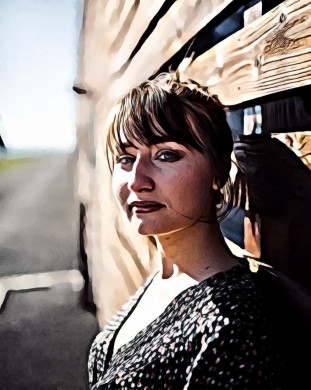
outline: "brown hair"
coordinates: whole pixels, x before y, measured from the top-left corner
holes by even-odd
[[[113,171],[114,157],[116,150],[125,152],[124,141],[121,140],[121,136],[125,138],[127,143],[132,146],[131,139],[141,144],[148,145],[164,142],[175,142],[209,155],[216,184],[219,190],[215,191],[217,207],[217,217],[219,221],[226,217],[232,206],[232,186],[229,174],[231,163],[231,155],[233,148],[232,135],[226,119],[226,115],[223,107],[216,96],[209,95],[207,87],[203,87],[193,80],[180,81],[178,73],[164,73],[151,80],[147,80],[124,96],[116,107],[116,112],[108,132],[107,141],[107,156],[110,170]]]

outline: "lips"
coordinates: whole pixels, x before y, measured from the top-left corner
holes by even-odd
[[[149,213],[157,211],[166,206],[157,202],[151,201],[135,201],[137,202],[133,202],[129,205],[129,209],[134,211],[136,213]]]

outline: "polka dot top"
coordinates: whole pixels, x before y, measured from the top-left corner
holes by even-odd
[[[265,316],[263,298],[254,286],[248,267],[238,265],[227,271],[218,273],[207,279],[179,293],[166,308],[163,313],[127,343],[121,346],[113,356],[113,344],[118,331],[134,310],[140,299],[152,281],[152,276],[146,282],[94,340],[90,351],[88,364],[90,389],[157,389],[174,389],[178,390],[195,389],[214,389],[277,390],[281,389],[282,366],[277,344],[272,330]]]

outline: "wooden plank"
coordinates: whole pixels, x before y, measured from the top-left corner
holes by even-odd
[[[188,76],[210,87],[211,92],[218,95],[223,103],[230,106],[278,92],[311,84],[311,0],[291,0],[284,2],[249,25],[217,45],[196,59],[186,72]]]

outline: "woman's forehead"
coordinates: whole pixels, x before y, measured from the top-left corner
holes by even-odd
[[[177,149],[187,151],[191,151],[194,149],[189,146],[187,146],[178,142],[172,141],[163,141],[148,143],[141,143],[134,139],[130,141],[132,142],[125,141],[121,146],[122,147],[118,146],[116,148],[118,152],[118,153],[127,152],[125,151],[135,152],[135,151],[151,149],[158,150],[164,148],[173,149]]]

